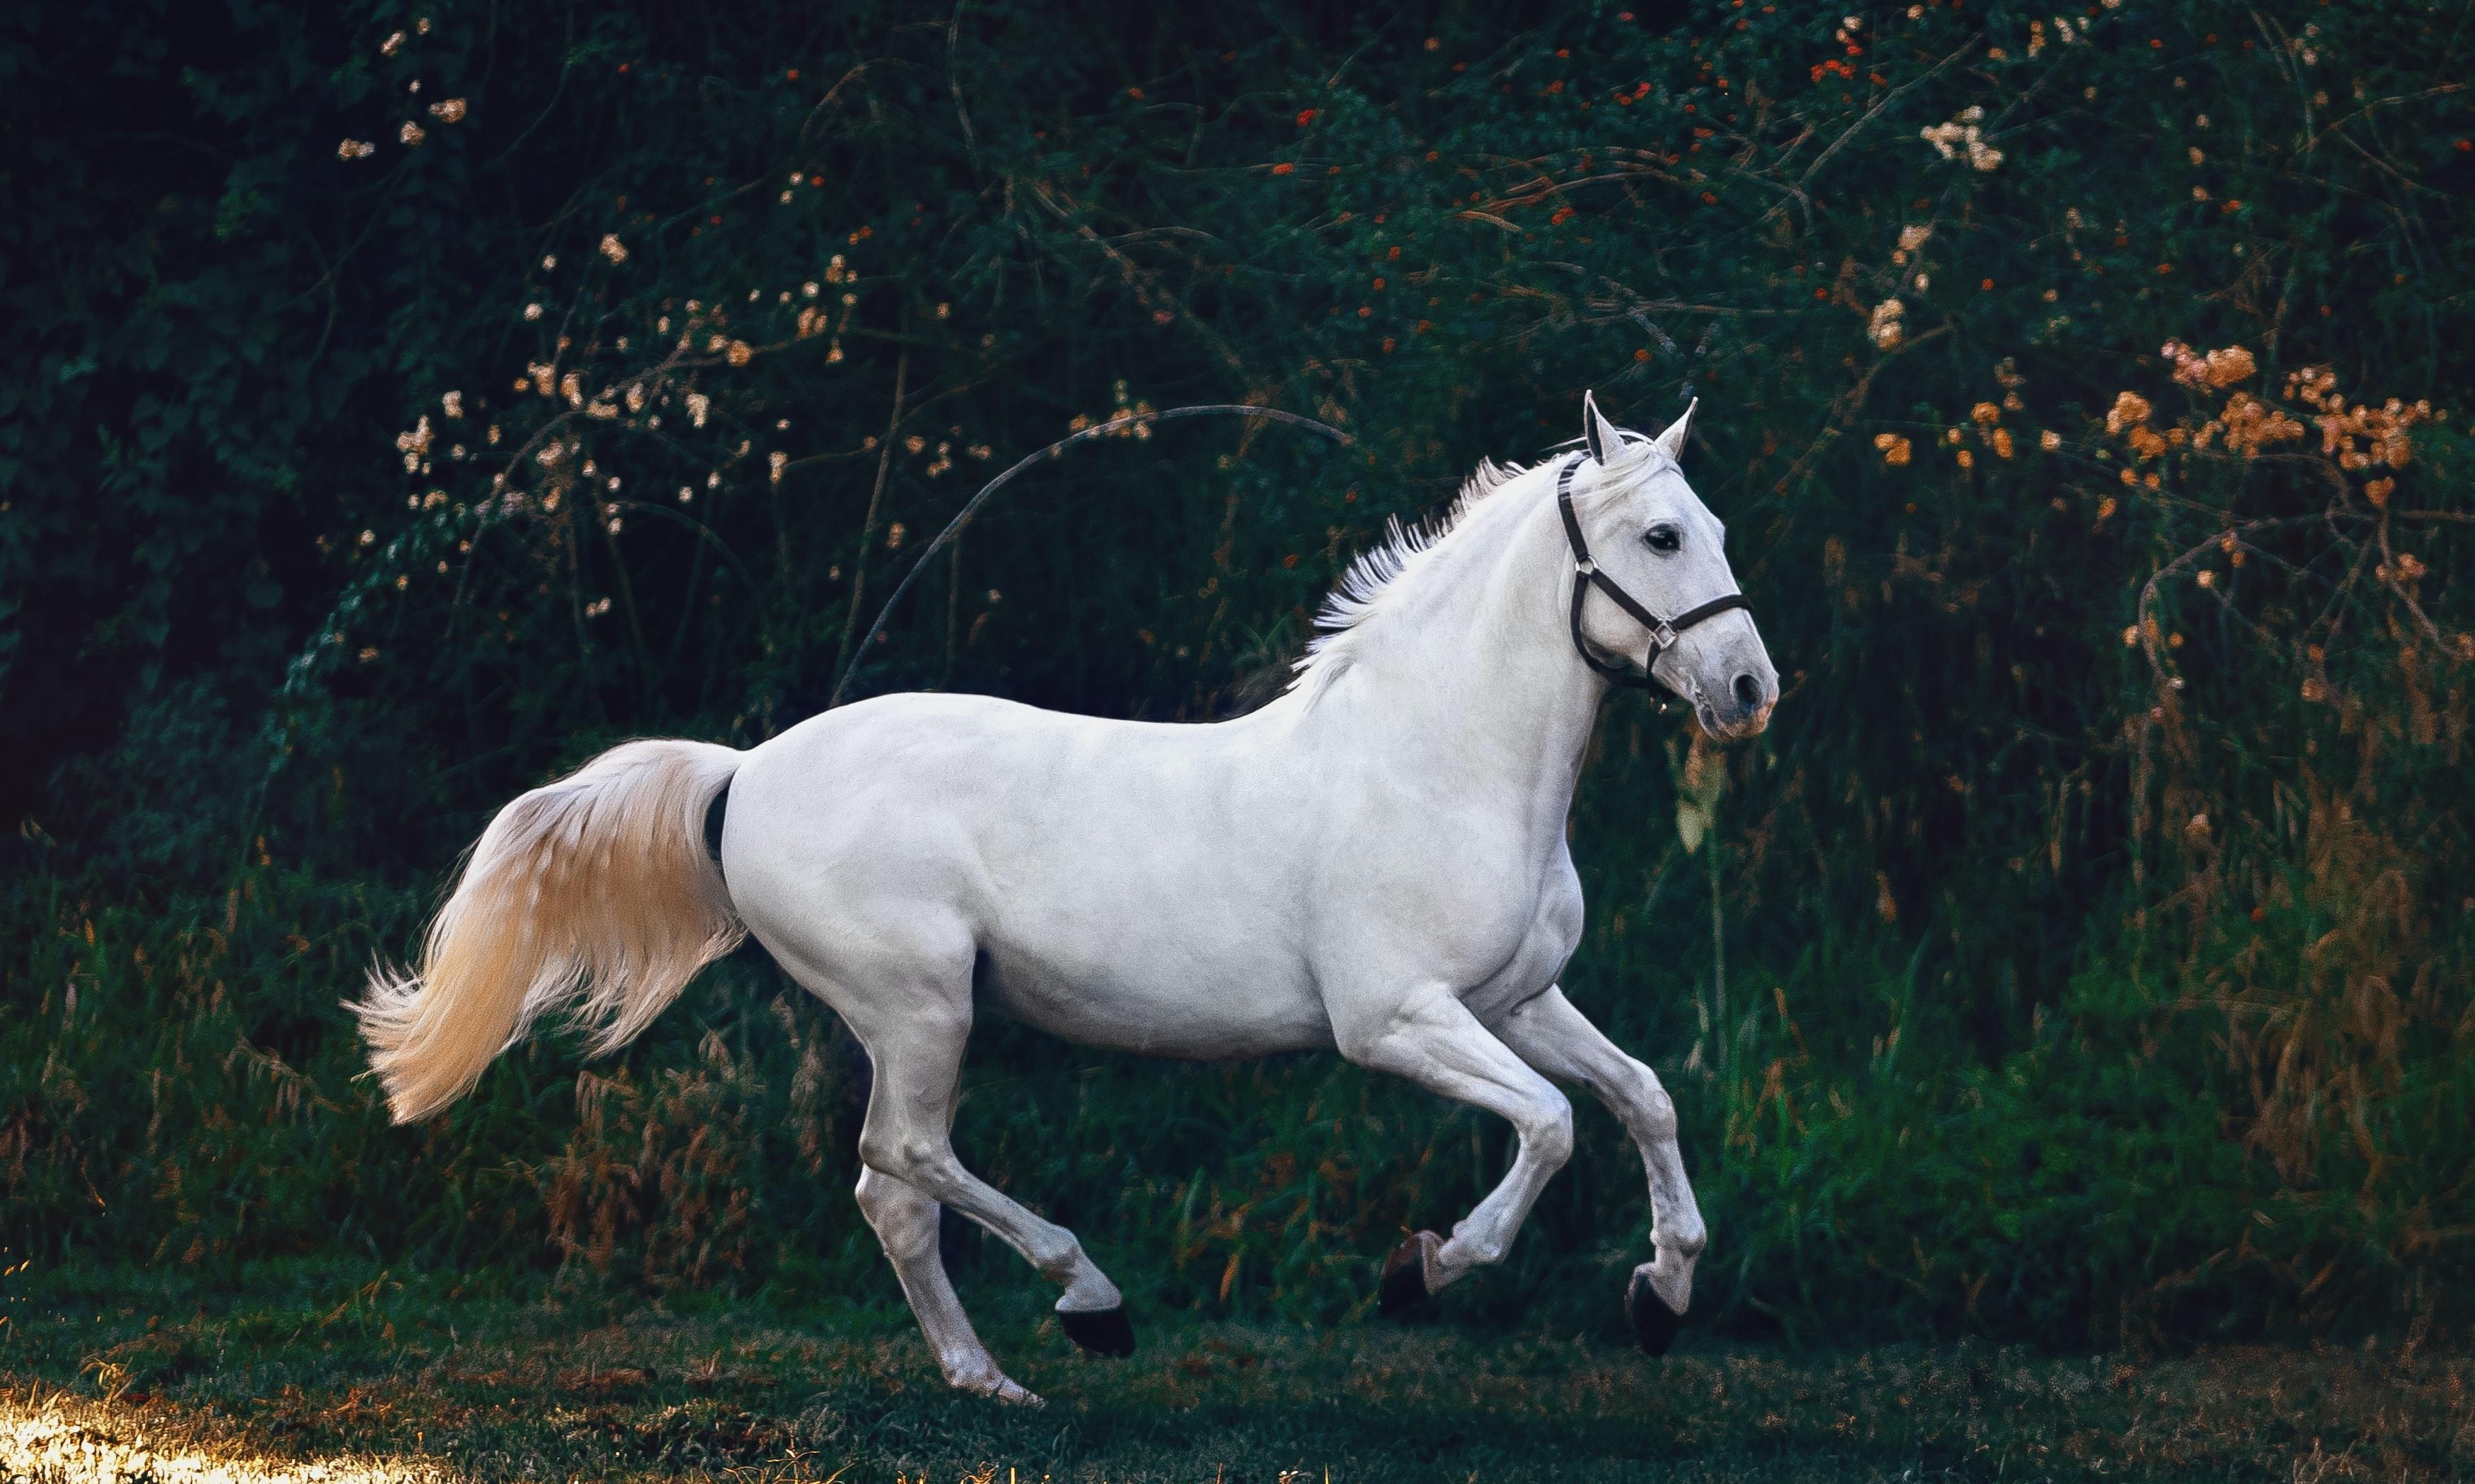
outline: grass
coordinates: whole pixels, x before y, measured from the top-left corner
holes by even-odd
[[[980,1279],[968,1294],[1001,1360],[1049,1401],[1041,1410],[1008,1410],[948,1393],[902,1310],[884,1302],[796,1311],[604,1296],[552,1300],[461,1290],[447,1277],[277,1262],[208,1285],[120,1269],[46,1279],[12,1299],[0,1345],[0,1472],[13,1478],[293,1480],[691,1478],[771,1484],[826,1480],[1198,1481],[1640,1479],[2446,1479],[2475,1475],[2475,1358],[2400,1348],[2213,1350],[2168,1358],[2061,1356],[1977,1344],[1798,1352],[1688,1337],[1659,1361],[1587,1338],[1376,1323],[1319,1329],[1153,1318],[1131,1362],[1090,1361],[1060,1337],[1030,1284]]]

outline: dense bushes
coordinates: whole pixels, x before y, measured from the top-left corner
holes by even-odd
[[[2467,41],[2442,9],[2100,6],[2064,18],[1935,4],[1821,19],[1749,6],[1371,23],[1282,9],[1151,22],[1011,7],[572,15],[359,5],[317,20],[98,4],[73,27],[12,21],[1,289],[26,330],[0,351],[0,679],[19,835],[0,1034],[0,1222],[21,1253],[214,1262],[334,1242],[411,1262],[555,1264],[647,1281],[884,1289],[847,1203],[853,1062],[831,1025],[755,960],[735,960],[622,1062],[576,1076],[563,1046],[527,1048],[432,1128],[383,1128],[336,1005],[373,954],[402,952],[451,858],[507,795],[624,735],[676,733],[750,742],[819,708],[847,667],[859,691],[947,685],[1111,715],[1222,716],[1281,682],[1316,597],[1388,516],[1433,509],[1481,455],[1526,456],[1569,431],[1581,387],[1641,426],[1704,400],[1689,469],[1721,516],[1789,691],[1769,736],[1723,758],[1639,700],[1612,700],[1575,827],[1593,913],[1570,989],[1677,1089],[1718,1242],[1704,1301],[1730,1322],[1819,1334],[1913,1326],[2096,1340],[2444,1316],[2468,1277],[2470,1049],[2464,440],[2470,115],[2449,77]],[[1399,1226],[1450,1219],[1501,1169],[1502,1130],[1319,1059],[1231,1070],[1070,1058],[998,1031],[981,1046],[961,1144],[979,1168],[1086,1233],[1152,1300],[1347,1314]],[[1644,1239],[1638,1165],[1597,1119],[1511,1270],[1454,1297],[1465,1310],[1600,1312]],[[913,550],[1002,462],[1121,406],[1257,399],[1348,426],[1346,453],[1279,430],[1188,424],[1090,447],[1007,491],[864,656],[849,651]],[[1688,852],[1678,812],[1716,821]]]

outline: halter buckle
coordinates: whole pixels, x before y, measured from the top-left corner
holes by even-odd
[[[1576,559],[1575,570],[1578,574],[1585,578],[1594,574],[1596,569],[1593,561],[1587,557],[1581,557]]]
[[[1652,637],[1656,647],[1662,650],[1673,646],[1678,642],[1678,636],[1671,623],[1661,622],[1653,632]]]

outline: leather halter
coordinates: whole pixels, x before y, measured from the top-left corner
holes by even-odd
[[[1614,685],[1640,689],[1652,689],[1654,664],[1684,631],[1720,614],[1736,609],[1750,610],[1750,601],[1740,592],[1718,596],[1667,620],[1657,617],[1596,566],[1589,552],[1572,501],[1571,487],[1574,474],[1587,455],[1578,451],[1560,468],[1556,485],[1557,506],[1576,566],[1570,611],[1570,627],[1574,645],[1587,666]],[[1637,675],[1624,663],[1608,661],[1595,654],[1581,632],[1584,598],[1594,586],[1650,631],[1651,645],[1642,673]]]

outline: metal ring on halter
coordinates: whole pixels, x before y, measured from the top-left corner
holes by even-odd
[[[1719,614],[1737,609],[1750,610],[1750,601],[1740,593],[1725,595],[1666,620],[1656,616],[1599,569],[1590,555],[1571,498],[1572,477],[1587,455],[1577,452],[1559,469],[1556,492],[1558,509],[1575,563],[1575,579],[1569,616],[1572,642],[1585,664],[1614,685],[1646,690],[1657,683],[1650,672],[1660,656],[1675,645],[1682,632]],[[1641,674],[1636,675],[1628,665],[1604,659],[1593,651],[1583,635],[1581,623],[1586,595],[1595,586],[1650,631],[1651,646]]]

